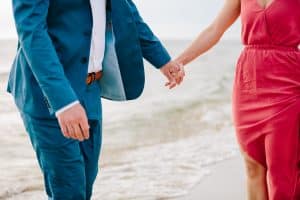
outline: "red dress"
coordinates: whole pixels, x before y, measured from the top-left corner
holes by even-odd
[[[242,37],[245,47],[238,61],[235,74],[233,93],[233,109],[234,123],[236,130],[238,140],[243,151],[267,168],[267,178],[269,197],[270,200],[300,200],[300,183],[299,179],[300,165],[300,81],[300,0],[275,0],[265,9],[260,6],[256,0],[241,0]]]

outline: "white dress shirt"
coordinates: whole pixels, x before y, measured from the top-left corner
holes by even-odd
[[[106,17],[106,0],[90,0],[91,7],[92,11],[93,25],[91,41],[90,52],[88,69],[88,73],[101,71],[102,69],[102,62],[104,57],[105,45],[105,39]],[[66,110],[79,103],[79,101],[75,101],[62,108],[58,110],[55,114],[57,116]]]

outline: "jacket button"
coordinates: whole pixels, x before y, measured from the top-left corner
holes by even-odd
[[[88,60],[88,58],[86,57],[82,57],[80,62],[83,64],[87,64]]]
[[[43,95],[43,99],[46,104],[47,108],[50,108],[50,105],[48,99],[44,96]]]

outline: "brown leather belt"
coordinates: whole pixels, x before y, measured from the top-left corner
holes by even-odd
[[[102,78],[103,74],[103,72],[101,71],[97,71],[99,72],[93,72],[88,74],[86,80],[86,84],[89,85],[93,83],[94,81],[99,80]]]

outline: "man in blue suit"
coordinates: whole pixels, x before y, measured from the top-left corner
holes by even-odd
[[[101,97],[119,101],[136,99],[142,93],[144,86],[144,78],[143,57],[160,70],[168,79],[171,88],[181,83],[184,73],[182,67],[172,61],[169,55],[161,43],[142,19],[132,0],[59,0],[55,1],[45,0],[13,0],[14,15],[18,36],[18,50],[10,73],[7,91],[13,95],[34,149],[41,169],[43,173],[46,192],[50,200],[83,200],[91,198],[93,185],[98,171],[98,163],[101,146],[102,111],[101,106]]]

